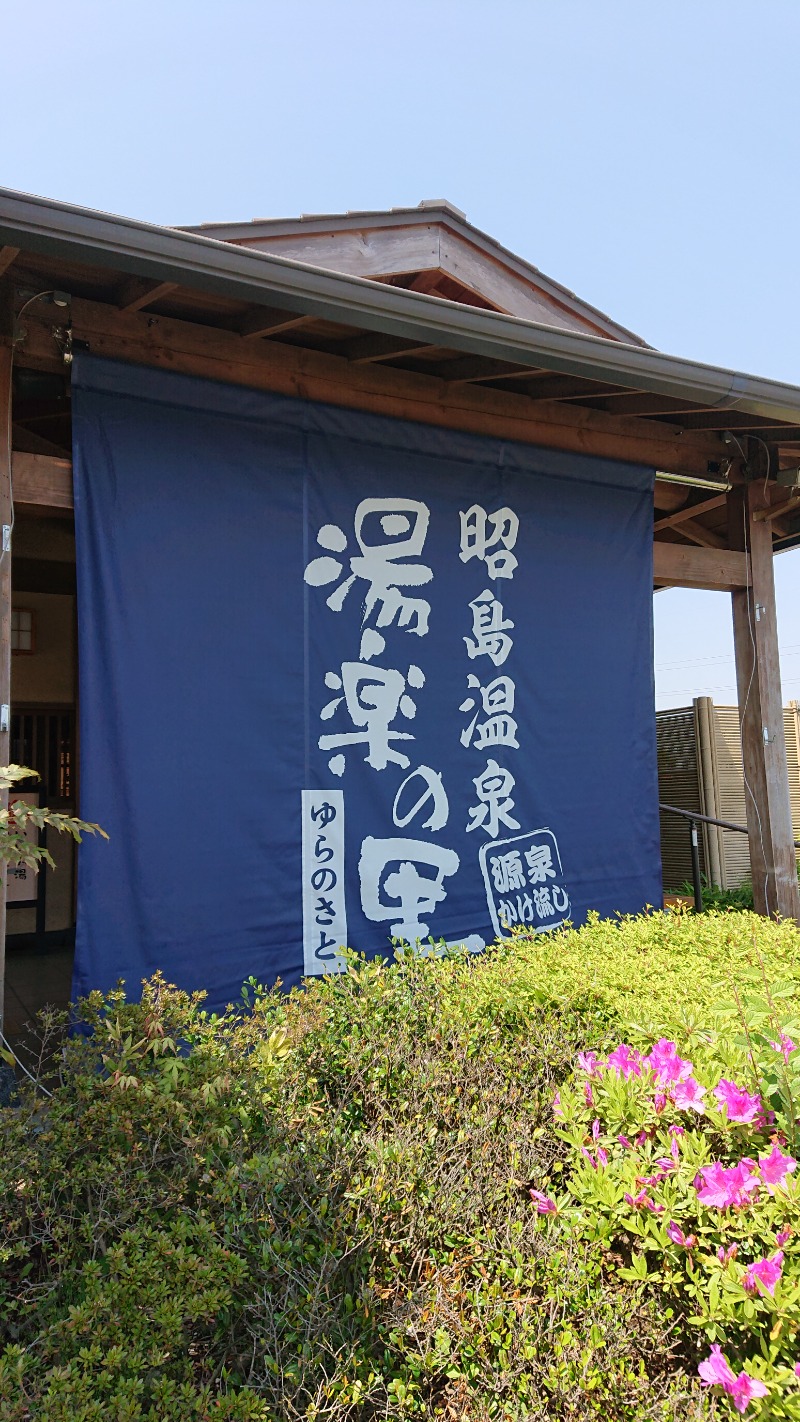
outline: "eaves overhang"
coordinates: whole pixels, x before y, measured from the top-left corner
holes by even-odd
[[[565,330],[324,269],[184,231],[145,223],[0,188],[0,243],[13,247],[221,295],[497,360],[605,382],[698,404],[707,409],[733,409],[800,426],[800,388],[785,383],[696,362],[614,340]]]

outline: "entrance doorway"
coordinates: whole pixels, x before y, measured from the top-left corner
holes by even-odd
[[[40,782],[21,782],[20,790],[40,791],[42,804],[67,814],[77,814],[77,658],[74,525],[71,517],[37,516],[24,512],[15,519],[12,562],[11,761],[38,771]],[[5,1035],[14,1045],[45,1004],[64,1006],[69,1000],[75,937],[77,848],[70,836],[48,831],[46,844],[56,864],[9,882],[6,949]]]

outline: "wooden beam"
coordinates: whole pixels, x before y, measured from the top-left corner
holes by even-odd
[[[121,313],[107,304],[72,298],[73,335],[97,354],[256,388],[420,422],[596,456],[627,461],[704,478],[710,466],[729,456],[719,436],[678,434],[668,426],[628,417],[619,418],[569,404],[534,402],[522,394],[470,386],[453,389],[435,375],[403,370],[378,362],[354,365],[340,356],[272,341],[245,341],[231,332],[169,317]],[[45,322],[32,319],[24,349],[17,359],[34,367],[49,357],[52,338]]]
[[[0,276],[12,265],[19,253],[20,249],[12,246],[4,246],[0,248]]]
[[[746,586],[748,577],[747,557],[743,551],[720,550],[695,547],[674,543],[655,542],[653,550],[654,558],[654,582],[659,585],[730,591]]]
[[[306,315],[290,315],[285,312],[277,312],[266,309],[258,309],[244,317],[237,327],[237,333],[242,339],[251,340],[271,336],[311,324],[316,318]]]
[[[178,283],[170,282],[155,283],[134,279],[122,285],[116,296],[116,305],[121,312],[128,313],[137,312],[153,304],[178,288]]]
[[[657,533],[665,529],[675,527],[687,520],[696,518],[705,513],[721,507],[727,503],[727,494],[723,493],[697,504],[689,505],[657,521],[654,525],[654,532]]]
[[[33,506],[56,510],[72,510],[73,504],[72,464],[69,459],[14,451],[12,458],[12,474],[15,507]]]
[[[800,922],[800,904],[788,780],[773,567],[772,532],[769,523],[754,517],[769,505],[769,494],[760,478],[729,493],[729,532],[732,545],[749,551],[751,586],[732,593],[734,642],[745,779],[747,821],[755,911]]]

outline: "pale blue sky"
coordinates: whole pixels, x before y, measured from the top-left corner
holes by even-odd
[[[183,223],[414,204],[425,198],[448,197],[478,226],[664,350],[800,384],[800,290],[797,283],[799,186],[796,56],[800,50],[800,5],[794,0],[670,0],[382,0],[136,0],[41,0],[6,8],[3,19],[3,136],[0,184],[156,222]],[[734,701],[729,599],[724,594],[671,592],[656,597],[656,662],[659,705],[684,705],[697,693]],[[800,697],[800,549],[776,560],[785,697]]]

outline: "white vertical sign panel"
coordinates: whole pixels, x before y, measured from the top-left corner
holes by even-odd
[[[347,923],[345,901],[344,791],[331,789],[318,791],[302,790],[302,848],[304,971],[306,976],[341,971],[345,966],[339,949],[347,946]]]

